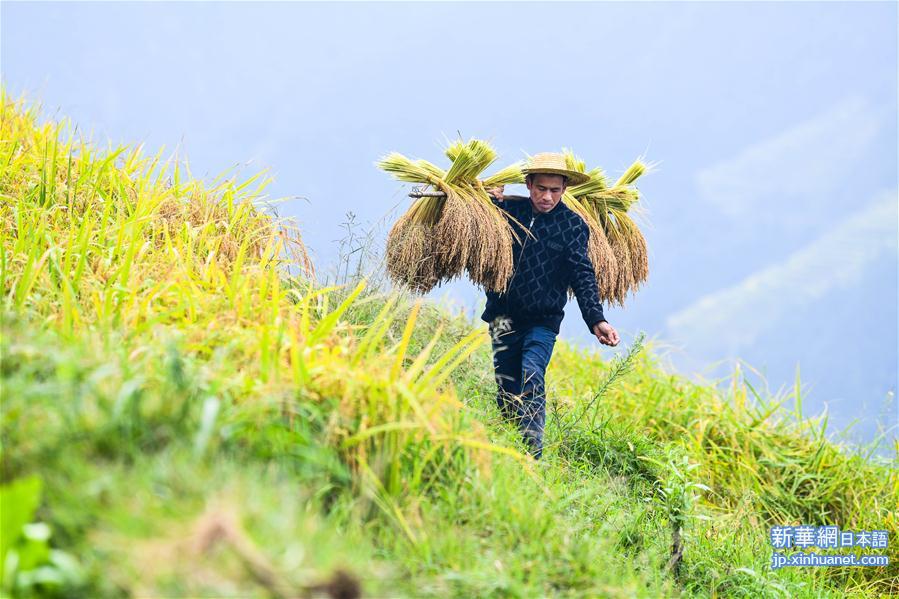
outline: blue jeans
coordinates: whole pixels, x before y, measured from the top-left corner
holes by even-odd
[[[535,459],[541,459],[545,417],[545,372],[551,357],[557,334],[547,327],[535,326],[512,330],[495,320],[490,324],[495,374],[498,390],[496,399],[499,410],[506,419],[515,422]]]

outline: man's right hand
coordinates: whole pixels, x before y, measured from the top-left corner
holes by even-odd
[[[499,201],[503,201],[504,197],[503,192],[504,194],[504,185],[500,185],[486,190],[489,194],[495,198]]]

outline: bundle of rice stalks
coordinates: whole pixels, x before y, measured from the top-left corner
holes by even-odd
[[[490,291],[504,291],[512,271],[512,241],[514,233],[502,213],[491,202],[485,188],[497,185],[522,181],[520,165],[512,165],[481,181],[477,178],[496,158],[496,152],[484,141],[473,139],[467,142],[457,141],[450,144],[445,152],[452,165],[445,171],[425,160],[411,160],[398,153],[391,153],[378,162],[377,166],[402,181],[424,185],[423,191],[438,191],[441,195],[419,197],[394,225],[388,235],[386,258],[388,275],[395,281],[419,293],[426,293],[440,283],[455,279],[465,272],[476,285]]]
[[[600,222],[588,207],[579,198],[584,197],[584,190],[597,191],[606,188],[604,176],[601,169],[597,168],[587,172],[584,162],[575,157],[569,150],[565,154],[568,168],[588,175],[590,179],[581,185],[567,189],[563,196],[563,200],[570,208],[581,216],[587,224],[590,231],[588,243],[588,255],[592,262],[597,279],[600,299],[606,302],[613,300],[618,278],[619,269],[617,259],[612,247]],[[573,297],[573,290],[569,288],[569,296]]]
[[[604,301],[622,306],[628,293],[634,293],[648,277],[648,258],[646,241],[630,214],[639,214],[639,191],[631,185],[651,168],[638,158],[613,185],[609,186],[602,170],[598,168],[586,172],[584,163],[571,152],[565,151],[569,168],[587,173],[591,180],[567,190],[564,198],[570,207],[581,215],[590,227],[591,233],[588,252],[596,270],[600,298]]]

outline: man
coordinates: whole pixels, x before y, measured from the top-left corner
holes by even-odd
[[[495,375],[498,387],[497,404],[503,416],[516,422],[532,455],[538,460],[542,455],[545,414],[545,373],[563,317],[569,286],[574,290],[584,322],[601,343],[614,347],[619,341],[619,334],[604,318],[594,270],[587,253],[589,230],[583,219],[560,200],[569,183],[575,185],[587,180],[586,175],[568,169],[563,154],[544,153],[533,156],[524,170],[530,201],[503,201],[503,187],[491,190],[494,204],[504,210],[520,240],[513,242],[514,269],[505,293],[488,292],[486,308],[481,318],[489,323],[493,348]],[[527,226],[527,231],[514,221]]]

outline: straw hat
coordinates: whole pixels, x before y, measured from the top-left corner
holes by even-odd
[[[522,170],[524,175],[533,174],[544,174],[561,175],[568,178],[567,185],[572,186],[581,184],[589,181],[589,176],[584,173],[572,170],[568,168],[568,164],[563,154],[546,152],[536,154],[530,157],[526,165]]]

